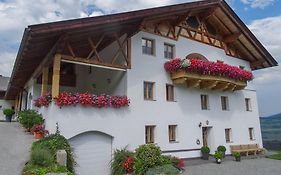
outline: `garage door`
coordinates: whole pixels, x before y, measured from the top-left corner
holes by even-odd
[[[72,146],[74,153],[74,158],[77,164],[76,166],[75,164],[75,170],[77,175],[88,175],[92,174],[103,175],[109,175],[110,173],[111,150],[112,148],[112,137],[109,136],[105,134],[98,132],[85,132],[87,133],[80,134],[74,137],[69,140],[71,146]]]

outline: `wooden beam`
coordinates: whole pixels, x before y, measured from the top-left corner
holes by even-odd
[[[41,95],[45,95],[47,93],[48,89],[47,90],[48,84],[48,78],[49,68],[48,67],[44,67],[42,73],[42,78],[41,91]]]
[[[61,58],[62,56],[62,61],[69,62],[71,62],[75,63],[75,62],[84,64],[93,65],[100,65],[100,66],[116,68],[120,69],[124,69],[124,70],[128,68],[128,66],[123,65],[119,65],[113,64],[102,62],[102,63],[97,61],[97,60],[83,58],[79,57],[75,57],[75,58],[71,56],[67,55],[63,55],[62,53]]]
[[[131,46],[132,48],[132,43],[131,38],[128,38],[127,43],[127,57],[128,61],[127,65],[130,70],[131,67],[131,61],[132,51]]]
[[[70,53],[73,57],[77,57],[76,56],[69,42],[66,43],[68,44],[66,44],[68,49]]]
[[[253,69],[254,68],[258,66],[264,66],[262,65],[266,62],[265,61],[259,60],[260,61],[255,61],[250,63],[250,65]]]
[[[223,37],[223,42],[227,43],[231,43],[237,40],[239,40],[237,39],[241,36],[241,32],[236,32],[236,33],[228,35]]]
[[[53,70],[52,85],[52,97],[57,97],[59,94],[59,90],[60,74],[61,60],[61,56],[60,54],[56,54],[54,58],[53,65]]]

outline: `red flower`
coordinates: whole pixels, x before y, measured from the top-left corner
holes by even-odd
[[[131,157],[129,157],[124,161],[123,166],[124,170],[128,173],[132,173],[133,172],[133,168],[134,158],[130,156]]]
[[[38,98],[33,101],[35,102],[33,102],[36,107],[40,107],[45,106],[47,107],[51,102],[52,101],[52,97],[50,93],[46,93],[45,95],[41,96]]]

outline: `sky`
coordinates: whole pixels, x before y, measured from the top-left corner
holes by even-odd
[[[188,2],[193,0],[0,0],[0,75],[10,76],[22,36],[24,29],[28,25],[62,20],[92,16],[96,16],[120,12],[159,6]],[[238,15],[277,61],[281,64],[281,0],[226,0]],[[255,78],[254,82],[256,86],[258,98],[260,116],[266,116],[281,113],[281,66],[260,70],[254,72]]]

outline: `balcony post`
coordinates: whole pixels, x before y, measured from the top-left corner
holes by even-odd
[[[48,82],[48,78],[49,68],[47,67],[43,67],[42,76],[42,80],[41,91],[41,95],[45,95],[46,94],[48,89],[47,90]]]
[[[60,54],[56,54],[54,58],[53,65],[53,70],[52,85],[52,97],[57,97],[59,95],[59,91],[60,77],[60,70],[61,60],[61,56]]]

